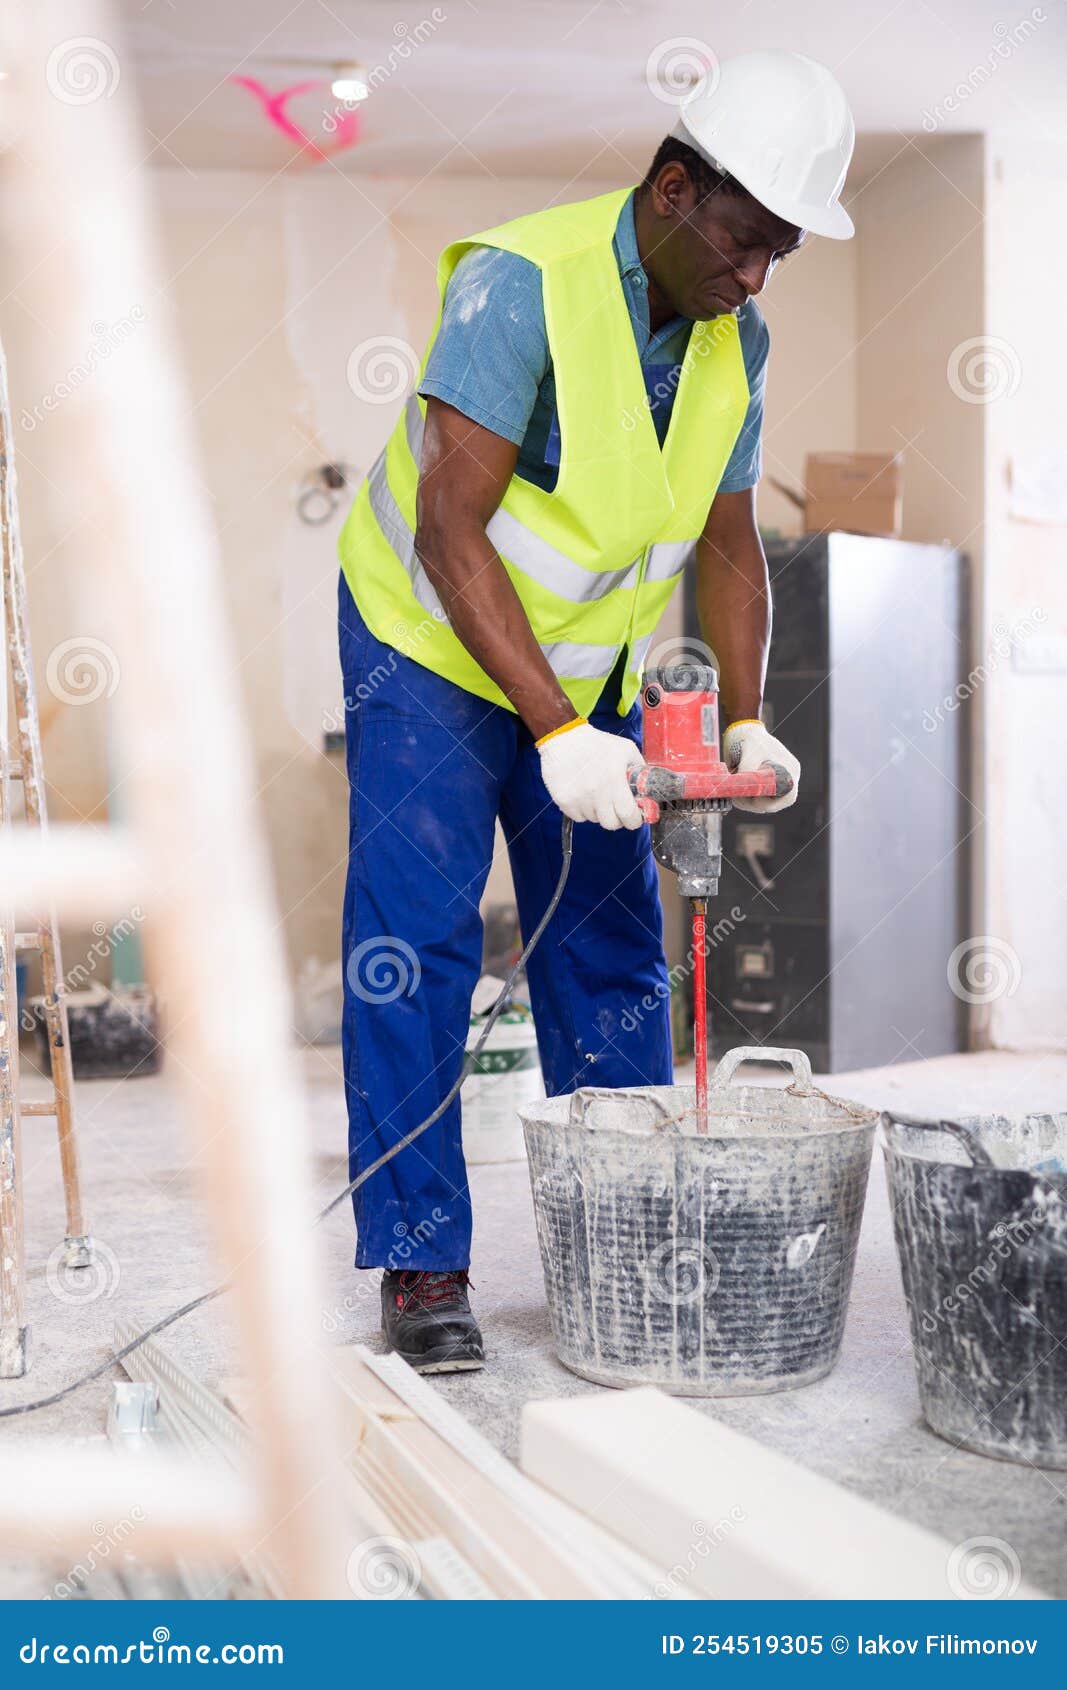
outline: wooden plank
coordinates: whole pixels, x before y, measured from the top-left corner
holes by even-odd
[[[527,1404],[522,1414],[522,1469],[663,1564],[666,1584],[717,1599],[948,1599],[959,1594],[947,1582],[951,1545],[654,1388]],[[1017,1595],[1039,1595],[1020,1586]]]
[[[432,1520],[384,1469],[365,1458],[354,1468],[343,1468],[340,1478],[341,1492],[349,1519],[359,1525],[353,1533],[347,1564],[348,1581],[356,1599],[372,1600],[396,1593],[397,1581],[417,1576],[417,1591],[436,1599],[493,1599],[495,1591],[459,1553],[455,1546],[435,1533]],[[226,1379],[220,1393],[238,1415],[246,1419],[249,1407],[248,1380]],[[410,1556],[404,1554],[405,1545],[410,1547]]]
[[[491,1486],[472,1482],[478,1477],[368,1370],[352,1348],[333,1351],[331,1370],[337,1386],[343,1426],[348,1442],[348,1460],[358,1475],[365,1460],[388,1472],[389,1478],[435,1522],[439,1535],[446,1536],[500,1597],[529,1600],[543,1594],[537,1575],[539,1568],[525,1565],[515,1551],[522,1551],[512,1532],[510,1546],[500,1539],[509,1535]],[[552,1595],[567,1594],[564,1580],[552,1583]]]
[[[365,1365],[483,1475],[556,1545],[558,1553],[570,1562],[575,1575],[594,1583],[601,1597],[619,1599],[649,1599],[661,1577],[656,1565],[531,1480],[497,1450],[443,1395],[395,1354],[376,1355],[359,1346]]]
[[[440,1534],[448,1538],[502,1598],[600,1598],[604,1590],[488,1477],[470,1462],[379,1378],[357,1346],[333,1350],[330,1365],[346,1412],[346,1426],[350,1439],[349,1458],[359,1473],[361,1461],[371,1457],[432,1517]]]
[[[18,917],[35,919],[52,904],[61,918],[82,919],[92,915],[116,915],[128,909],[133,901],[150,902],[151,883],[145,856],[125,830],[74,824],[58,824],[44,837],[21,827],[8,836],[0,837],[0,880]]]
[[[194,1469],[188,1460],[162,1450],[142,1451],[135,1460],[119,1461],[108,1443],[63,1445],[53,1438],[19,1439],[0,1445],[0,1495],[5,1543],[52,1558],[58,1553],[78,1559],[92,1540],[113,1529],[144,1557],[168,1560],[183,1554],[238,1559],[259,1534],[261,1523],[256,1498],[246,1479],[220,1465],[200,1463]]]

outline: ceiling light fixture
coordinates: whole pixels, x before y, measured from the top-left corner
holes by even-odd
[[[331,93],[337,99],[350,104],[356,104],[366,100],[369,96],[370,90],[364,68],[359,62],[346,62],[335,66],[331,83]]]

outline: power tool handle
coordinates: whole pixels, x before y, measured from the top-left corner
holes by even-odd
[[[793,790],[794,783],[792,777],[783,766],[772,763],[764,765],[772,770],[775,776],[776,784],[775,797],[783,797]]]
[[[647,764],[629,770],[628,781],[644,820],[652,826],[660,819],[660,803],[668,801],[675,801],[685,795],[685,778],[678,772]]]
[[[644,821],[651,826],[660,820],[660,806],[658,800],[643,790],[645,783],[642,777],[647,771],[646,765],[629,771],[628,782]]]

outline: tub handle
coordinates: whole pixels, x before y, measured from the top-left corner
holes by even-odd
[[[811,1067],[808,1057],[801,1050],[757,1045],[733,1047],[720,1058],[711,1080],[709,1089],[711,1093],[726,1091],[730,1086],[737,1068],[744,1062],[773,1062],[787,1064],[793,1072],[793,1083],[790,1090],[799,1095],[808,1095],[814,1091]]]
[[[600,1087],[583,1087],[573,1092],[570,1111],[570,1124],[589,1125],[589,1113],[606,1104],[613,1112],[618,1110],[621,1092],[615,1088]],[[627,1101],[646,1105],[651,1111],[653,1118],[650,1124],[655,1132],[672,1125],[680,1118],[669,1109],[663,1097],[653,1088],[627,1090],[622,1094]]]
[[[963,1123],[949,1119],[924,1119],[906,1116],[893,1112],[883,1112],[881,1119],[884,1128],[909,1128],[948,1134],[958,1142],[967,1154],[973,1167],[994,1169],[996,1165],[986,1148],[971,1129]]]

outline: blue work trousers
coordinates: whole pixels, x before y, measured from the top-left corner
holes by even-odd
[[[508,848],[523,936],[531,934],[552,897],[561,869],[561,814],[547,794],[532,736],[513,712],[479,698],[378,641],[365,624],[342,577],[340,586],[339,639],[346,708],[350,849],[343,918],[343,1051],[352,1179],[433,1111],[456,1080],[463,1062],[472,993],[483,963],[480,902],[491,865],[498,816]],[[668,1084],[672,1077],[669,1000],[657,877],[647,828],[608,832],[589,822],[575,825],[572,866],[562,900],[527,968],[546,1094],[564,1094],[582,1085]],[[469,1266],[471,1215],[458,1098],[435,1124],[354,1193],[358,1266],[445,1270]],[[606,694],[590,720],[599,728],[640,741],[640,704],[621,717]]]

